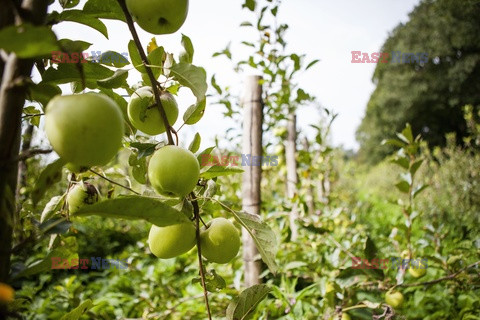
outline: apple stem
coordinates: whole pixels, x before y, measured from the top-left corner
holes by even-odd
[[[140,193],[139,193],[127,186],[123,185],[108,178],[95,171],[91,169],[89,171],[100,177],[109,182],[113,184],[121,187],[125,189],[130,191],[131,192],[137,194],[135,195],[140,195]]]
[[[200,233],[200,222],[201,218],[199,212],[199,208],[197,200],[195,195],[192,191],[190,195],[191,196],[195,219],[196,227],[196,234],[197,250],[199,266],[199,271],[201,279],[201,282],[204,294],[205,303],[208,315],[208,319],[211,320],[211,315],[210,308],[208,300],[208,293],[206,289],[205,281],[205,277],[203,264],[201,252]],[[203,224],[203,219],[202,222]]]
[[[169,145],[174,145],[173,136],[172,138],[171,130],[173,129],[170,125],[163,106],[161,102],[159,88],[160,85],[154,75],[150,67],[149,68],[150,64],[141,43],[135,28],[133,20],[127,8],[125,0],[117,0],[123,11],[125,16],[128,27],[132,35],[134,41],[143,63],[144,67],[149,78],[151,83],[155,98],[156,104],[157,105],[162,119],[166,129],[166,132]]]

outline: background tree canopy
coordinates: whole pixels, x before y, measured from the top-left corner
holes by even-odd
[[[420,133],[431,146],[445,144],[445,133],[456,132],[459,143],[466,134],[466,126],[463,116],[462,105],[471,104],[478,108],[480,101],[480,84],[477,80],[480,74],[480,2],[473,0],[460,1],[448,0],[427,0],[421,2],[410,15],[409,21],[396,27],[381,48],[381,52],[389,53],[388,63],[378,63],[372,79],[377,86],[368,103],[366,113],[357,131],[357,139],[360,144],[359,157],[369,162],[377,162],[392,150],[387,147],[378,147],[383,138],[402,128],[406,122],[410,122],[414,133]],[[429,59],[426,63],[418,60],[405,63],[392,62],[392,52],[399,52],[403,53],[426,53]]]

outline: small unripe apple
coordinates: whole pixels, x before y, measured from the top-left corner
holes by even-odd
[[[168,34],[176,32],[183,24],[187,17],[189,1],[187,0],[126,0],[127,7],[134,21],[145,31],[155,34]]]
[[[426,269],[422,269],[418,267],[414,268],[410,267],[408,270],[408,271],[414,278],[418,278],[423,277],[426,273]]]
[[[231,261],[238,253],[240,246],[240,239],[238,230],[230,221],[224,218],[215,218],[207,224],[207,227],[202,228],[200,236],[201,242],[201,250],[202,256],[206,258],[208,261],[222,264]]]
[[[85,182],[80,182],[82,183],[75,184],[69,191],[66,199],[68,206],[69,211],[71,214],[75,212],[82,207],[86,205],[90,205],[98,202],[99,197],[97,189],[92,185]]]
[[[347,313],[343,312],[342,315],[342,316],[341,320],[351,320],[351,318]]]
[[[399,307],[403,304],[404,298],[403,294],[401,292],[397,291],[389,291],[386,293],[385,300],[386,303],[394,308],[398,308]]]
[[[137,129],[147,134],[152,135],[160,134],[166,131],[165,125],[155,100],[155,96],[151,87],[141,87],[132,94],[128,107],[128,116],[133,126]],[[178,106],[173,95],[166,91],[162,91],[160,95],[160,99],[168,121],[171,126],[175,123],[178,117]]]
[[[45,128],[46,134],[55,152],[67,162],[79,167],[87,167],[106,164],[114,157],[121,146],[124,132],[124,119],[119,106],[111,99],[103,94],[93,93],[78,94],[54,97],[46,106],[45,121]]]
[[[168,196],[176,196],[183,197],[192,191],[198,182],[200,171],[198,160],[190,151],[177,146],[168,145],[161,148],[154,153],[150,160],[148,168],[148,177],[154,189],[160,194]]]
[[[152,253],[159,258],[166,259],[173,258],[189,251],[195,245],[196,235],[196,230],[193,224],[189,222],[178,224],[163,227],[159,227],[153,224],[150,230],[148,240],[149,247]]]

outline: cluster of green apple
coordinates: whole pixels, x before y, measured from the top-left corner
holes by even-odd
[[[45,126],[46,134],[53,148],[67,163],[67,168],[74,172],[82,171],[93,166],[105,165],[116,155],[121,145],[124,132],[124,119],[119,106],[111,99],[105,95],[97,93],[87,93],[74,95],[56,96],[46,107]],[[193,191],[199,179],[200,169],[197,158],[188,150],[176,146],[168,145],[157,150],[151,157],[148,168],[149,181],[156,192],[164,196],[183,198]],[[177,1],[167,0],[156,0],[152,1],[127,1],[127,6],[135,21],[147,31],[158,34],[175,32],[184,23],[188,9],[188,0]],[[218,263],[227,263],[238,254],[240,243],[239,231],[228,219],[216,218],[199,231],[203,255],[207,260]],[[152,226],[149,235],[149,245],[153,254],[160,258],[172,258],[192,249],[196,241],[196,230],[192,222],[163,227]],[[129,101],[127,113],[131,124],[137,129],[148,135],[159,135],[167,130],[157,106],[152,88],[145,86],[136,90]],[[98,201],[98,193],[95,187],[85,182],[73,184],[68,193],[67,202],[70,213],[74,213],[82,206],[92,204]],[[169,124],[174,124],[178,117],[178,105],[171,93],[161,89],[160,100]]]
[[[123,134],[123,117],[118,106],[108,97],[95,93],[82,94],[56,97],[47,105],[45,129],[49,140],[56,152],[69,163],[69,167],[80,168],[105,164],[113,158],[120,147]],[[200,172],[198,160],[189,150],[170,145],[161,148],[152,155],[148,168],[148,177],[154,189],[161,195],[173,197],[183,197],[192,192],[198,181]],[[216,218],[200,231],[202,254],[207,260],[218,263],[226,263],[235,257],[239,251],[240,241],[239,234],[235,226],[228,219]],[[189,251],[195,245],[196,231],[192,222],[164,227],[152,226],[149,236],[149,243],[152,253],[161,258],[171,258]],[[166,129],[160,117],[158,108],[150,108],[154,103],[152,88],[144,87],[134,93],[128,107],[129,118],[136,128],[147,133],[154,134],[164,133]],[[67,200],[69,210],[72,214],[81,207],[98,201],[98,193],[95,187],[85,182],[79,182],[68,191]],[[175,122],[178,115],[177,103],[171,94],[164,92],[161,99],[169,120]]]

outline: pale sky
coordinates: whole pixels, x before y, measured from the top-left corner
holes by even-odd
[[[378,52],[389,33],[398,23],[407,21],[408,15],[420,0],[366,0],[362,1],[346,0],[331,1],[317,0],[284,0],[279,11],[279,21],[290,25],[286,38],[288,44],[287,51],[307,55],[307,60],[320,59],[319,63],[297,79],[301,87],[318,98],[321,105],[333,110],[339,114],[334,124],[331,139],[334,145],[342,145],[346,148],[356,148],[355,131],[361,121],[370,95],[374,89],[371,79],[376,64],[351,64],[351,51]],[[189,14],[186,22],[178,32],[172,35],[156,36],[158,44],[164,46],[167,51],[178,54],[180,50],[181,33],[189,35],[195,47],[194,64],[204,67],[207,71],[208,80],[213,73],[222,84],[239,88],[246,75],[233,73],[231,64],[225,59],[211,58],[213,53],[222,49],[231,41],[235,60],[246,59],[248,52],[238,45],[241,41],[254,39],[248,29],[239,27],[240,23],[252,17],[247,10],[241,10],[242,0],[190,0]],[[125,23],[105,20],[109,31],[109,41],[96,31],[75,23],[63,23],[54,27],[57,36],[87,41],[94,44],[89,50],[128,52],[127,43],[132,38]],[[216,134],[220,141],[229,127],[238,127],[238,124],[222,119],[223,106],[207,105],[206,114],[196,126],[183,129],[180,136],[184,144],[188,145],[195,132],[199,131],[203,137],[201,149],[210,146]],[[313,108],[306,108],[299,111],[298,125],[301,130],[308,130],[308,126],[319,121],[319,116]],[[194,100],[185,88],[178,100],[181,114]],[[153,36],[137,27],[142,42],[145,46]],[[181,124],[180,118],[174,127],[178,128]],[[129,82],[134,83],[137,79],[133,77]]]

